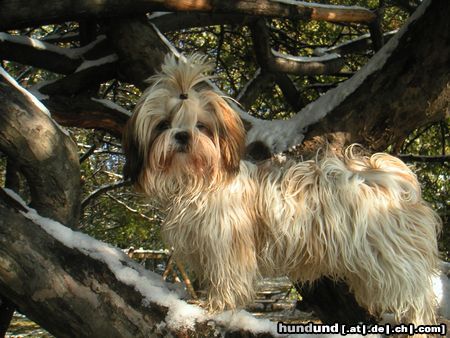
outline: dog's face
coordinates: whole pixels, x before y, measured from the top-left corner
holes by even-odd
[[[244,130],[240,118],[219,95],[202,83],[208,77],[203,74],[211,68],[204,62],[204,58],[194,54],[185,61],[178,61],[172,56],[167,57],[160,73],[151,79],[152,84],[143,95],[137,105],[125,129],[123,139],[124,149],[127,160],[124,170],[125,177],[131,179],[139,190],[149,194],[155,184],[184,185],[195,185],[202,189],[208,186],[217,184],[235,175],[239,169],[239,163],[244,146]]]

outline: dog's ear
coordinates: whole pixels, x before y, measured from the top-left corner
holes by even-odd
[[[122,139],[122,145],[126,160],[123,170],[123,174],[124,180],[130,180],[134,184],[136,183],[140,172],[141,172],[143,164],[143,159],[133,132],[135,120],[134,115],[127,122],[123,132]]]
[[[217,116],[222,123],[219,129],[219,142],[224,169],[230,174],[237,174],[239,171],[240,162],[245,150],[245,130],[242,122],[239,116],[228,104],[223,98],[219,97],[214,103]]]

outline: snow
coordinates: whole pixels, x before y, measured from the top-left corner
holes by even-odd
[[[146,17],[150,20],[169,14],[172,14],[172,12],[154,12]]]
[[[167,327],[174,330],[182,328],[193,329],[196,322],[208,322],[215,321],[220,327],[224,327],[228,330],[247,330],[255,333],[270,332],[275,336],[290,337],[294,336],[278,335],[276,331],[276,324],[267,320],[256,319],[246,311],[228,311],[217,314],[208,314],[203,309],[180,300],[178,295],[168,289],[168,284],[164,282],[160,276],[144,268],[140,265],[132,261],[119,249],[94,239],[83,233],[71,230],[60,223],[45,217],[40,216],[34,209],[29,208],[19,195],[9,189],[3,189],[7,194],[23,206],[28,211],[20,213],[25,217],[40,227],[51,236],[68,248],[75,249],[92,258],[105,263],[118,280],[127,285],[131,286],[143,296],[143,306],[149,305],[152,301],[169,309],[164,322],[157,324],[160,329]],[[341,337],[337,335],[302,335],[302,338]],[[356,337],[356,335],[348,335],[348,337]]]
[[[37,99],[41,101],[49,99],[49,96],[40,92],[40,89],[45,86],[52,83],[56,82],[59,79],[54,79],[56,80],[46,80],[39,82],[32,86],[28,88],[28,91],[34,95]]]
[[[366,33],[354,39],[351,39],[329,48],[315,48],[313,52],[314,55],[318,56],[322,56],[326,54],[329,54],[341,49],[341,48],[366,39],[370,38],[370,34]],[[398,32],[398,28],[397,30],[394,30],[384,33],[383,36],[386,37],[392,36]]]
[[[15,35],[11,35],[6,33],[0,33],[0,41],[8,42],[30,46],[36,49],[41,50],[45,50],[63,55],[69,57],[71,57],[70,53],[66,53],[68,49],[58,47],[52,44],[40,41],[40,40],[24,36]]]
[[[450,263],[442,261],[441,264],[441,274],[433,277],[433,288],[435,292],[436,298],[438,305],[438,311],[439,315],[445,318],[450,320]]]
[[[96,102],[100,103],[106,107],[110,109],[118,111],[124,114],[129,117],[131,117],[132,113],[126,109],[117,104],[110,100],[105,99],[101,99],[95,98],[92,97],[91,99]]]
[[[340,59],[341,57],[342,56],[336,53],[325,54],[320,56],[292,56],[294,55],[280,53],[272,49],[272,54],[276,57],[282,58],[288,60],[297,62],[302,63],[321,62],[332,61],[330,60]]]
[[[316,8],[331,9],[329,10],[338,9],[347,9],[368,11],[368,9],[360,6],[345,6],[333,5],[321,4],[314,2],[310,2],[291,0],[272,0],[273,2],[277,2],[282,3],[288,5],[299,7]]]
[[[365,8],[360,6],[347,6],[333,5],[316,3],[292,0],[272,0],[272,1],[300,7],[315,8],[320,8],[334,10],[338,9],[349,10],[347,9],[356,10],[360,10],[369,11]]]
[[[77,68],[75,72],[79,72],[88,68],[100,66],[104,64],[116,62],[118,60],[118,56],[114,53],[101,58],[94,60],[86,60]]]

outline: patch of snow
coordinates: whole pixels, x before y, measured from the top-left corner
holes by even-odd
[[[172,14],[172,12],[154,12],[146,17],[150,20],[169,14]]]
[[[289,5],[300,7],[313,8],[320,8],[333,10],[339,9],[343,9],[360,10],[369,11],[365,8],[360,6],[351,6],[333,5],[316,3],[312,2],[308,2],[292,0],[273,0],[271,1],[282,3]]]
[[[23,200],[15,193],[8,189],[4,189],[9,195],[23,205],[27,210],[27,212],[21,212],[23,216],[40,226],[44,231],[64,245],[69,248],[78,250],[88,256],[105,263],[118,280],[127,285],[131,286],[143,296],[143,304],[147,305],[151,302],[155,302],[160,305],[168,308],[167,325],[174,329],[184,327],[193,328],[196,321],[206,320],[206,313],[200,308],[189,304],[179,299],[176,293],[169,291],[161,276],[146,269],[131,260],[119,249],[107,244],[94,239],[87,235],[80,232],[74,231],[58,222],[45,217],[40,216],[34,209],[29,208]]]
[[[129,117],[131,117],[132,113],[126,109],[110,100],[104,99],[102,99],[94,98],[92,96],[91,100],[100,103],[106,107],[110,109],[118,111],[124,114]]]
[[[118,58],[117,54],[114,53],[95,60],[85,60],[75,71],[75,72],[79,72],[88,68],[97,67],[102,65],[104,64],[117,62]]]
[[[102,34],[97,36],[95,40],[86,45],[82,47],[68,49],[64,49],[67,56],[71,57],[72,58],[79,58],[88,51],[92,49],[93,47],[107,38],[106,35]]]
[[[433,277],[432,282],[433,280],[433,288],[436,296],[436,300],[438,304],[438,314],[443,317],[450,320],[450,263],[442,261],[441,264],[441,274]]]
[[[0,33],[0,41],[9,42],[17,44],[27,45],[39,50],[45,50],[63,55],[67,57],[71,57],[69,52],[67,54],[68,49],[62,48],[49,43],[25,36],[16,35],[12,35],[5,33]]]
[[[162,41],[168,48],[176,57],[182,57],[184,60],[184,58],[181,54],[166,37],[157,27],[155,24],[151,23],[150,23],[153,28],[159,37]]]
[[[324,62],[341,58],[341,55],[334,53],[325,54],[320,56],[295,56],[288,54],[280,53],[272,49],[271,51],[274,56],[288,60],[297,62],[301,63],[322,62]]]
[[[56,80],[47,80],[41,81],[32,86],[28,88],[28,91],[34,95],[40,101],[49,99],[49,96],[40,92],[40,89],[45,86],[52,83],[56,82],[59,79],[54,79]]]

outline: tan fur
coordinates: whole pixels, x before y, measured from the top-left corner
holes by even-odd
[[[313,281],[322,276],[345,280],[354,293],[358,302],[375,314],[393,312],[400,323],[434,324],[434,299],[431,278],[437,272],[438,254],[436,239],[440,226],[440,218],[422,199],[419,185],[415,176],[403,162],[387,154],[379,153],[369,157],[357,156],[351,146],[342,157],[325,154],[314,160],[295,163],[256,165],[240,159],[244,140],[244,131],[238,116],[220,96],[208,89],[196,88],[205,78],[204,72],[209,69],[201,56],[193,55],[184,62],[167,57],[161,73],[152,79],[152,86],[144,93],[127,128],[124,145],[127,156],[126,173],[144,193],[159,200],[167,215],[161,232],[167,244],[174,247],[176,256],[190,265],[207,289],[210,308],[217,310],[242,306],[254,298],[255,282],[263,275],[288,275],[293,281]],[[189,145],[185,149],[177,143],[175,135],[181,131],[189,132]],[[167,120],[169,125],[161,132],[157,127],[161,120]],[[188,99],[181,98],[180,93],[187,93]]]

